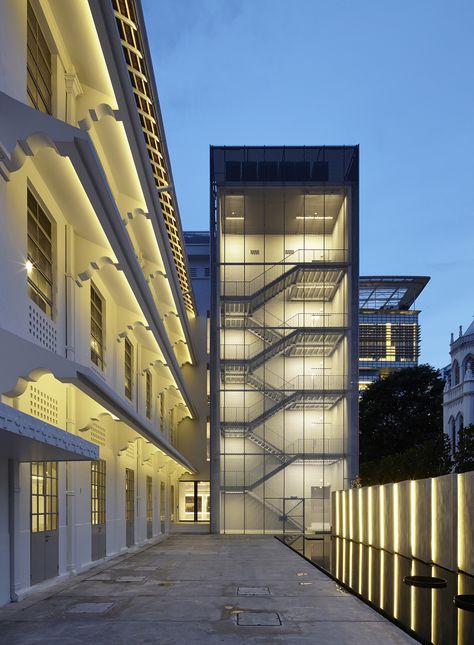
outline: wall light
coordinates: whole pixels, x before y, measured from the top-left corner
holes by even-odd
[[[32,274],[31,273],[33,269],[33,263],[28,259],[25,263],[25,267],[28,274]]]

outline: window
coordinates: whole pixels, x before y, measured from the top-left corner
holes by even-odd
[[[160,396],[160,430],[163,434],[164,433],[165,427],[165,405],[164,394],[162,391],[159,396]]]
[[[57,519],[58,515],[57,502],[57,462],[31,462],[31,531],[34,533],[39,532],[56,530],[58,524]]]
[[[124,359],[125,373],[125,393],[126,397],[132,400],[133,378],[133,347],[129,340],[125,338],[125,350],[124,348],[125,355]]]
[[[105,525],[106,515],[105,505],[106,503],[106,464],[105,460],[91,461],[91,525]]]
[[[91,337],[90,341],[91,351],[91,359],[94,364],[102,370],[104,367],[104,347],[103,338],[104,316],[105,305],[102,296],[93,283],[91,283]]]
[[[460,382],[460,369],[458,363],[456,359],[453,364],[452,369],[454,381],[454,385],[458,385]]]
[[[147,475],[146,478],[146,494],[147,492],[146,501],[146,505],[147,521],[152,523],[153,517],[153,484],[152,477]]]
[[[152,395],[152,376],[150,372],[146,371],[146,414],[147,418],[152,419],[152,404],[153,400]]]
[[[29,101],[32,107],[46,113],[52,114],[52,78],[51,53],[41,30],[35,14],[29,2],[28,1],[27,16],[27,92]]]
[[[125,507],[127,521],[134,521],[134,471],[130,469],[126,468],[125,471],[125,484],[126,488],[125,492],[126,498],[126,509]]]
[[[52,317],[53,295],[53,273],[52,250],[52,223],[30,190],[28,190],[27,197],[27,258],[28,292],[29,296],[47,316]]]

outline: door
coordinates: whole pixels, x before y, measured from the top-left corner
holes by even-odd
[[[161,481],[160,488],[160,523],[161,533],[164,534],[166,530],[166,520],[165,501],[165,497],[166,491],[165,484]]]
[[[32,585],[58,575],[58,507],[57,462],[31,462],[31,503],[30,580]]]
[[[97,560],[106,557],[106,464],[105,460],[91,461],[91,521],[92,543],[92,560]]]
[[[151,538],[153,534],[153,482],[151,476],[146,476],[146,500],[147,522],[147,538]]]
[[[305,522],[304,521],[304,498],[291,497],[283,499],[284,505],[283,504],[284,511],[283,515],[284,525],[284,533],[304,533]]]
[[[125,507],[126,529],[126,546],[129,547],[134,544],[134,515],[135,517],[134,508],[134,471],[130,469],[126,468],[125,473]]]

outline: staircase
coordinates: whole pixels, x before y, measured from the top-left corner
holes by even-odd
[[[253,419],[245,421],[237,421],[221,422],[221,432],[227,433],[226,431],[234,429],[242,429],[244,428],[251,431],[267,421],[278,412],[289,407],[299,399],[304,397],[304,393],[296,391],[288,395],[283,395],[282,399],[278,401],[272,406]]]
[[[279,521],[284,522],[283,527],[285,530],[289,529],[300,533],[304,531],[304,525],[296,519],[284,514],[282,509],[269,499],[261,496],[260,494],[253,490],[247,490],[248,495],[263,505],[267,509],[277,515]]]
[[[250,483],[247,483],[243,481],[232,485],[224,485],[221,487],[223,491],[232,493],[253,491],[256,488],[285,468],[297,459],[297,455],[287,455],[281,454],[281,459],[278,459],[279,463],[271,470],[267,472]],[[247,472],[242,471],[242,481],[246,475],[251,475],[251,472]]]
[[[295,300],[305,299],[310,300],[330,301],[334,294],[343,276],[343,269],[339,268],[323,269],[317,269],[312,266],[298,265],[293,265],[289,270],[283,273],[268,283],[254,290],[255,281],[264,282],[260,275],[248,284],[249,295],[221,295],[221,301],[224,305],[226,313],[236,313],[240,311],[247,315],[251,315],[266,303],[285,290],[291,288],[290,299]],[[280,270],[286,265],[275,265]],[[236,305],[241,305],[240,309],[236,309]],[[271,267],[268,271],[275,268]]]
[[[246,371],[253,372],[264,363],[274,357],[286,352],[286,355],[292,355],[294,351],[297,351],[297,346],[302,344],[305,356],[329,356],[336,347],[342,337],[342,333],[334,331],[322,332],[310,327],[294,329],[288,334],[283,336],[273,333],[276,340],[262,350],[247,358],[230,358],[221,360],[221,365],[224,369],[228,366],[245,365]]]

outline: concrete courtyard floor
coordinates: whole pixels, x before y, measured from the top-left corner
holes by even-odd
[[[416,642],[352,595],[340,589],[337,584],[273,537],[189,535],[170,537],[160,543],[117,558],[100,567],[56,585],[47,590],[0,609],[0,643],[17,644],[141,644],[178,645],[233,643],[310,643],[316,645],[386,645]]]

